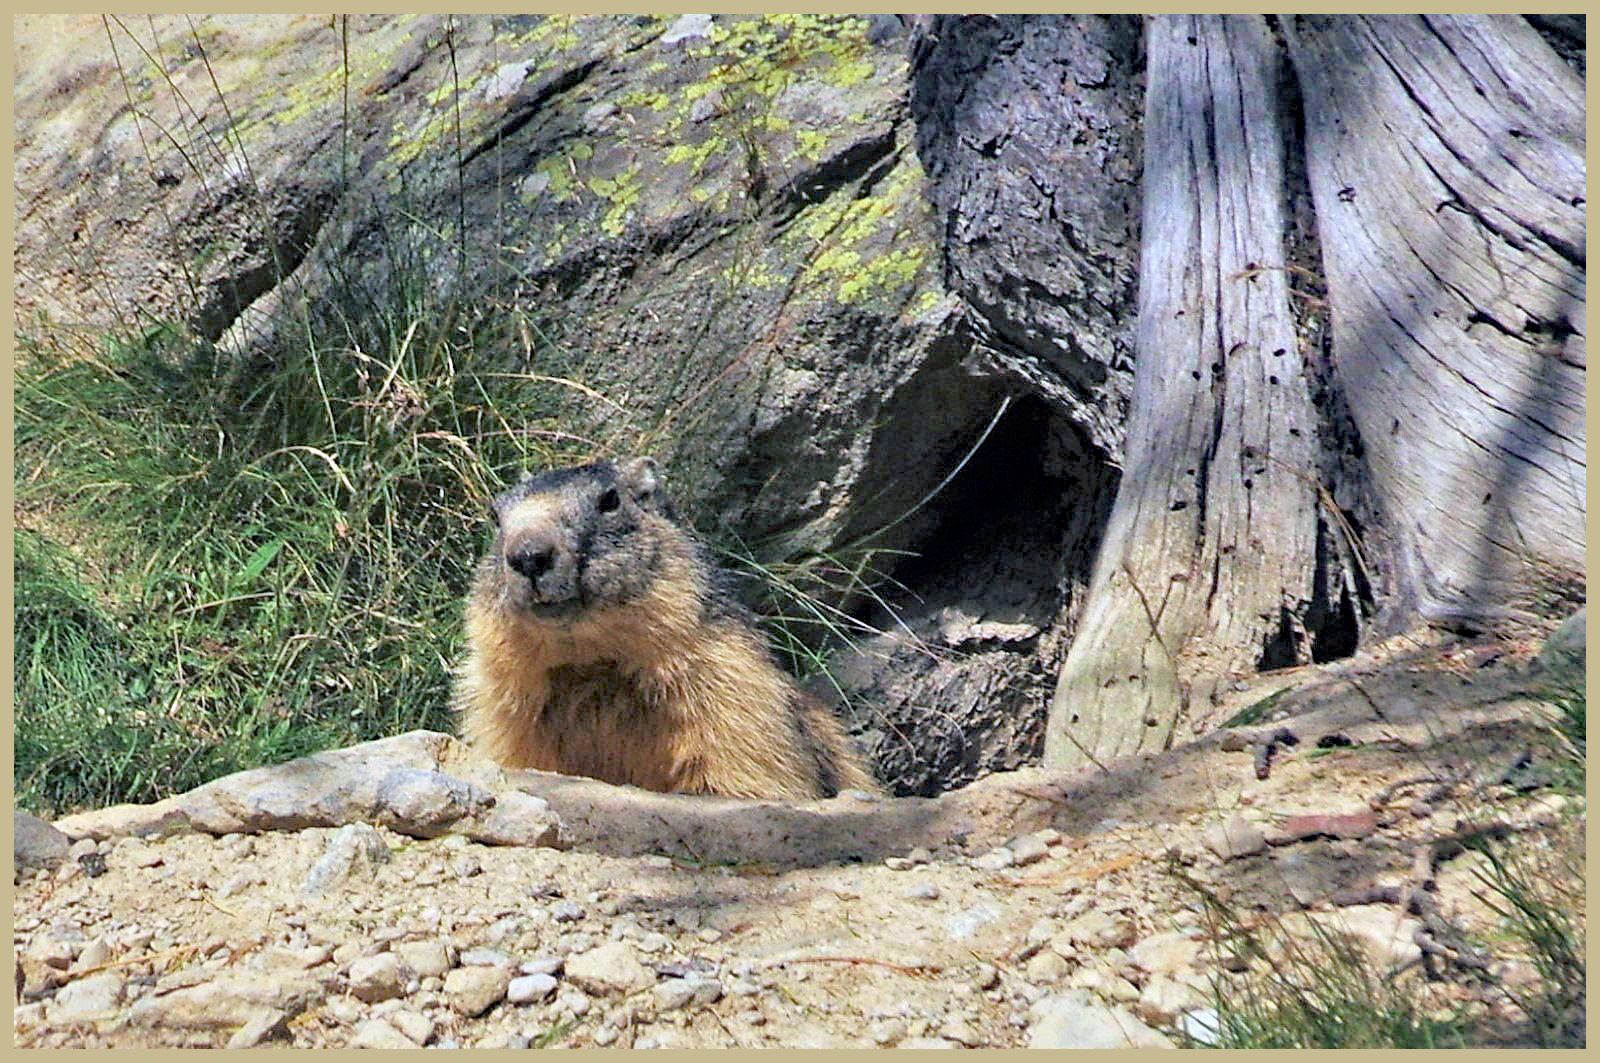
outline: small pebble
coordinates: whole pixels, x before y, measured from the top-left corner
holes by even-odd
[[[332,958],[337,966],[344,967],[365,955],[365,944],[357,941],[346,941],[336,946]]]
[[[238,894],[256,882],[256,877],[250,870],[241,870],[232,875],[216,888],[216,894],[219,899],[226,899]]]
[[[89,940],[84,946],[78,956],[75,965],[75,969],[82,971],[102,965],[110,959],[110,948],[104,937],[97,936]]]
[[[398,1030],[385,1019],[375,1018],[364,1022],[355,1032],[351,1042],[351,1047],[365,1049],[410,1049],[418,1047],[417,1043]]]
[[[519,1005],[533,1003],[545,1000],[553,994],[557,986],[557,979],[549,974],[540,973],[520,976],[511,980],[507,988],[506,998],[510,1003]]]
[[[1035,982],[1045,983],[1057,981],[1066,976],[1068,969],[1067,961],[1058,953],[1051,948],[1043,948],[1023,964],[1023,971],[1029,979]]]
[[[435,1025],[432,1020],[417,1012],[406,1010],[398,1010],[386,1017],[388,1022],[417,1045],[425,1045],[432,1037],[435,1031]]]
[[[114,971],[93,974],[62,987],[51,1002],[48,1014],[52,1022],[66,1027],[78,1022],[87,1023],[113,1018],[123,997],[126,983],[123,975]]]
[[[1226,861],[1257,854],[1265,849],[1267,842],[1263,830],[1242,817],[1234,816],[1225,822],[1208,828],[1202,834],[1202,843],[1220,859]]]
[[[152,868],[161,865],[164,861],[163,854],[154,847],[140,839],[125,838],[118,848],[118,854],[130,866],[136,868]]]
[[[502,951],[485,947],[472,947],[460,953],[459,966],[464,967],[502,967],[509,968],[513,966],[512,958]]]
[[[693,984],[686,979],[667,979],[653,988],[652,993],[657,1010],[662,1012],[675,1010],[683,1007],[694,999],[695,991]]]
[[[1048,854],[1048,847],[1045,842],[1032,835],[1028,835],[1014,840],[1009,847],[1013,863],[1018,866],[1023,866],[1040,861]]]
[[[972,864],[975,869],[986,871],[998,871],[1012,866],[1014,862],[1012,853],[1004,847],[992,850],[973,859]]]
[[[868,1028],[868,1036],[875,1044],[884,1045],[893,1043],[904,1037],[906,1033],[906,1027],[904,1022],[898,1019],[887,1019],[872,1023]]]
[[[395,945],[394,950],[401,960],[422,978],[441,977],[452,967],[448,945],[438,940],[424,940],[426,941],[405,942]]]
[[[1324,834],[1337,839],[1359,840],[1371,834],[1377,828],[1377,816],[1369,811],[1359,811],[1351,813],[1315,814],[1287,816],[1281,825],[1281,831],[1291,840],[1299,840]]]
[[[559,1010],[566,1011],[576,1018],[587,1014],[593,1005],[589,996],[581,991],[568,987],[561,990],[555,1001],[554,1006]]]
[[[275,1033],[282,1030],[288,1015],[280,1009],[273,1008],[264,1010],[254,1016],[232,1034],[225,1046],[230,1049],[246,1049],[255,1047]]]
[[[350,991],[355,997],[368,1003],[374,1003],[402,995],[414,975],[393,953],[382,953],[375,956],[356,959],[350,966],[348,975]]]
[[[957,1042],[968,1047],[973,1047],[982,1043],[982,1038],[963,1017],[951,1015],[941,1026],[938,1032],[940,1037]]]
[[[584,918],[584,909],[578,905],[568,900],[562,900],[554,903],[550,908],[551,918],[558,922],[577,922]]]
[[[331,998],[321,1009],[321,1014],[339,1023],[348,1025],[360,1019],[365,1012],[355,1000],[343,997]]]
[[[78,951],[71,942],[52,936],[45,936],[34,939],[31,955],[34,959],[48,967],[64,971],[70,966]]]
[[[446,976],[444,990],[453,1009],[464,1016],[473,1017],[480,1015],[505,998],[510,980],[508,972],[502,968],[491,966],[457,967]]]
[[[123,929],[120,939],[123,951],[128,954],[136,954],[146,949],[154,938],[153,930],[136,926]]]

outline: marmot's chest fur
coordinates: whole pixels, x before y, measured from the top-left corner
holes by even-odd
[[[877,790],[876,782],[854,756],[836,719],[777,666],[748,616],[722,587],[701,545],[676,521],[661,494],[655,463],[643,457],[615,466],[602,463],[535,476],[495,499],[495,544],[479,565],[466,610],[467,653],[454,693],[464,738],[501,764],[575,774],[661,791],[790,798],[829,796],[845,788]]]

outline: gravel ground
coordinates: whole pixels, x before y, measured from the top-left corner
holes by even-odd
[[[479,843],[457,834],[423,840],[364,823],[255,833],[78,839],[56,867],[20,872],[14,903],[18,996],[17,1046],[571,1047],[976,1047],[1170,1045],[1186,1030],[1205,1035],[1212,981],[1260,978],[1262,964],[1213,941],[1197,885],[1227,898],[1243,912],[1284,914],[1285,929],[1341,926],[1381,965],[1416,964],[1423,922],[1393,902],[1394,890],[1417,877],[1418,852],[1453,834],[1465,819],[1499,822],[1537,848],[1582,815],[1582,799],[1505,787],[1473,793],[1526,744],[1526,708],[1490,690],[1506,709],[1445,751],[1418,740],[1268,748],[1269,776],[1256,777],[1274,726],[1182,759],[1150,760],[1148,805],[1121,804],[1114,815],[1064,808],[1056,826],[1030,825],[996,848],[955,837],[867,862],[800,867]],[[1429,889],[1446,924],[1484,937],[1496,919],[1476,898],[1470,857],[1441,861]],[[1496,976],[1513,982],[1530,974],[1516,957],[1492,957]],[[1439,989],[1441,1007],[1468,990],[1447,978]]]

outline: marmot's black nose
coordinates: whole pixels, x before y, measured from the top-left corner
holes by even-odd
[[[553,547],[546,546],[538,548],[527,548],[508,555],[507,560],[508,566],[535,584],[542,575],[554,565],[555,551]]]

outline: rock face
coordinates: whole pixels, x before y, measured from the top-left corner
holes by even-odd
[[[103,24],[98,17],[25,20],[19,26],[19,197],[26,219],[17,240],[30,264],[22,304],[62,319],[107,324],[134,311],[185,319],[202,334],[247,347],[265,345],[279,270],[317,297],[397,271],[402,254],[438,256],[437,280],[469,299],[537,309],[540,330],[585,370],[584,383],[636,410],[681,414],[670,435],[680,492],[754,539],[783,532],[793,547],[823,545],[874,520],[849,508],[851,492],[895,485],[888,507],[913,502],[944,474],[930,458],[958,454],[969,426],[905,388],[930,374],[957,385],[959,349],[937,275],[937,245],[905,108],[905,36],[873,43],[862,19],[783,17],[683,25],[670,18],[398,17],[327,19],[287,17]],[[874,453],[871,423],[944,419],[935,454]],[[399,212],[461,230],[437,246],[407,247]],[[122,99],[124,73],[148,124],[138,121]],[[527,352],[483,351],[514,372]]]
[[[1023,48],[1035,71],[1071,83],[1070,114],[1043,107],[1053,85],[999,92],[907,65],[913,33],[895,17],[263,16],[124,20],[94,16],[20,16],[16,25],[17,307],[41,342],[177,320],[230,353],[234,373],[265,363],[313,315],[409,306],[405,278],[425,277],[430,298],[482,308],[477,370],[564,378],[562,426],[616,450],[650,449],[671,466],[676,501],[712,540],[749,542],[762,564],[837,556],[846,565],[868,560],[899,582],[877,613],[867,600],[838,603],[901,637],[869,640],[835,668],[838,687],[862,706],[853,724],[899,792],[931,793],[1025,761],[1038,749],[1045,703],[1087,556],[1079,532],[1093,525],[1113,483],[1125,393],[1133,156],[1127,91],[1137,73],[1137,24],[1130,20],[996,20],[985,42]],[[980,145],[1006,142],[1006,122],[1050,120],[1047,157]],[[1081,39],[1066,70],[1048,55],[1062,38]],[[1060,176],[1061,166],[1105,176],[1092,186]],[[997,243],[984,236],[1002,218],[1018,239]],[[994,102],[978,114],[960,103],[967,92]]]

